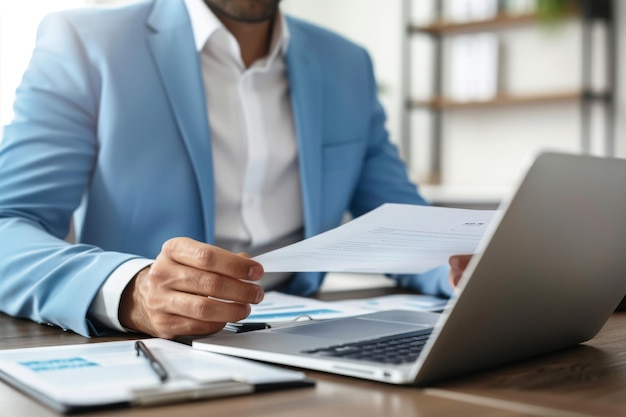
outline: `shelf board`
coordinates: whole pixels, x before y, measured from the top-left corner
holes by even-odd
[[[425,108],[438,110],[455,109],[465,109],[514,105],[527,104],[537,104],[559,102],[573,102],[581,100],[583,95],[581,91],[566,91],[562,92],[545,93],[529,95],[522,95],[500,94],[492,99],[483,101],[470,101],[466,102],[456,101],[445,98],[436,98],[429,100],[414,100],[410,101],[410,108]]]
[[[517,15],[507,14],[501,14],[491,19],[458,23],[457,22],[439,21],[426,25],[410,25],[408,29],[410,33],[425,33],[433,35],[439,35],[453,33],[462,33],[500,29],[512,26],[527,25],[541,23],[535,14],[521,14]],[[574,17],[580,15],[574,10],[567,13],[566,17]]]

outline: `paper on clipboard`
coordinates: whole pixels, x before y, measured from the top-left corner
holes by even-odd
[[[171,376],[163,384],[144,358],[136,356],[133,341],[125,341],[63,346],[54,346],[16,349],[0,351],[0,378],[58,411],[68,413],[117,406],[151,405],[162,403],[252,393],[265,386],[275,388],[313,385],[303,373],[241,359],[196,350],[186,345],[162,339],[145,339],[145,343],[159,359]]]
[[[421,273],[438,266],[447,264],[449,256],[474,253],[496,210],[477,210],[398,204],[386,204],[368,213],[329,231],[296,243],[258,256],[253,258],[263,265],[265,272],[340,272],[391,273]]]

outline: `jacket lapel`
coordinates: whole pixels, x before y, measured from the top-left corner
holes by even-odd
[[[290,39],[286,59],[292,106],[297,138],[305,223],[305,238],[311,237],[321,232],[322,204],[322,132],[321,128],[322,106],[322,89],[323,85],[321,77],[320,63],[309,44],[309,40],[292,18],[287,17],[290,35]],[[303,295],[313,293],[320,287],[323,276],[321,273],[299,273],[285,285],[284,292]]]
[[[203,205],[203,214],[207,242],[214,242],[214,180],[210,136],[201,70],[198,54],[194,47],[193,35],[186,9],[182,1],[157,0],[147,23],[151,32],[148,37],[148,42],[163,83],[164,88],[197,178],[197,185]],[[286,58],[293,113],[297,136],[305,221],[305,237],[311,237],[321,231],[322,163],[322,136],[321,128],[322,84],[320,64],[308,45],[309,41],[291,18],[287,17],[290,34],[290,41]]]
[[[305,237],[311,237],[321,231],[322,172],[322,134],[321,130],[322,82],[320,74],[319,63],[308,44],[308,40],[291,18],[287,17],[290,35],[290,39],[286,59],[293,113],[297,137],[305,222]]]
[[[151,32],[148,36],[148,42],[179,129],[196,176],[196,183],[202,203],[203,224],[207,242],[212,243],[214,239],[214,181],[210,135],[207,118],[206,102],[198,53],[195,48],[190,21],[183,1],[157,0],[151,14],[148,19],[147,24]]]

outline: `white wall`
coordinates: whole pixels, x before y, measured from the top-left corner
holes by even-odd
[[[40,21],[45,15],[54,11],[78,6],[82,4],[84,0],[0,0],[0,127],[8,123],[12,117],[12,105],[14,98],[14,92],[20,82],[22,75],[28,64],[35,42],[36,30]]]

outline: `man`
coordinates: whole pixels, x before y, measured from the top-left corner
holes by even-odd
[[[248,257],[339,226],[346,211],[356,217],[386,202],[424,204],[388,137],[368,53],[336,35],[280,13],[277,0],[148,0],[115,9],[82,9],[51,15],[41,23],[36,50],[15,97],[15,119],[6,129],[0,156],[0,307],[5,313],[67,328],[86,336],[101,334],[109,329],[132,330],[166,338],[211,333],[250,314],[250,304],[262,301],[264,287],[299,294],[311,294],[321,286],[322,273],[264,274],[262,266]],[[418,276],[395,276],[401,285],[441,295],[450,294],[446,267]],[[64,242],[74,215],[77,243]]]

